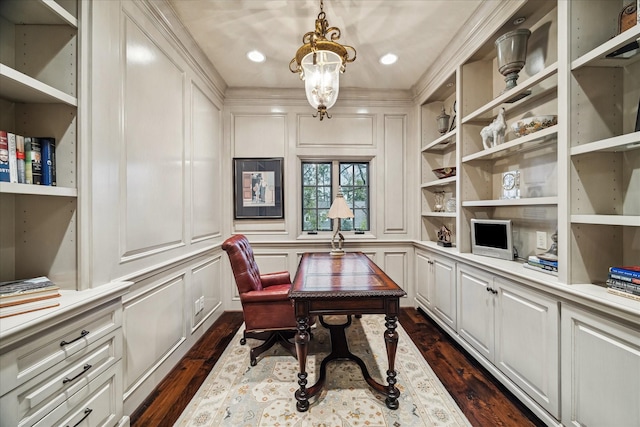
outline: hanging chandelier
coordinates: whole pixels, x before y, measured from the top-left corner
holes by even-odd
[[[339,74],[345,71],[347,63],[352,62],[356,59],[356,50],[351,46],[342,45],[336,42],[341,37],[341,30],[336,27],[329,27],[323,8],[323,0],[320,0],[320,11],[315,22],[315,31],[308,32],[302,37],[303,44],[297,51],[289,66],[291,72],[299,74],[300,78],[305,81],[305,90],[307,99],[311,106],[318,110],[314,117],[319,117],[322,121],[324,116],[331,117],[326,111],[336,103],[339,91]]]

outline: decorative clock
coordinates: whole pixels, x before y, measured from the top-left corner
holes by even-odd
[[[520,199],[520,173],[517,169],[513,171],[509,171],[502,174],[502,195],[501,199]]]

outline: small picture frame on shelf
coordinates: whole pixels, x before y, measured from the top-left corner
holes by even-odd
[[[234,219],[284,219],[283,186],[283,158],[233,158],[234,191]]]

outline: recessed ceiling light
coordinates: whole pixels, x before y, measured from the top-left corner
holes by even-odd
[[[256,50],[251,51],[247,53],[247,58],[252,61],[258,63],[264,62],[266,58],[264,54]]]
[[[379,60],[381,64],[388,65],[394,64],[397,60],[398,59],[397,55],[396,55],[392,53],[388,53],[388,54],[382,56]]]
[[[519,25],[525,22],[526,20],[526,18],[524,17],[519,17],[515,19],[513,23],[515,25]]]

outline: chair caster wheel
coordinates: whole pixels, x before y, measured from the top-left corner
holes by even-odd
[[[245,345],[246,344],[246,340],[245,338],[241,338],[240,343],[241,345]]]
[[[252,359],[250,362],[251,367],[252,366],[256,366],[257,365],[257,361],[256,359]]]

